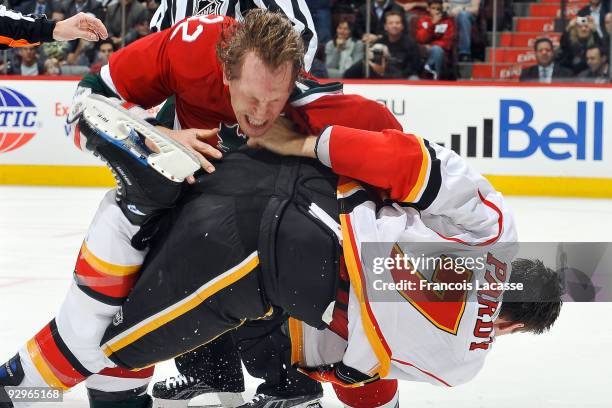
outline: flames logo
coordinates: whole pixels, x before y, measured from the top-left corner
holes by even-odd
[[[29,98],[13,89],[5,87],[0,87],[0,153],[6,153],[18,149],[27,143],[36,135],[37,117],[38,112],[36,107]]]

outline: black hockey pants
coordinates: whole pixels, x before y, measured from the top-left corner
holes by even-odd
[[[248,321],[265,318],[275,305],[292,316],[315,327],[326,327],[321,315],[335,298],[340,250],[335,234],[308,212],[312,202],[336,220],[335,175],[314,161],[276,156],[266,152],[244,151],[228,155],[213,174],[199,177],[196,186],[164,219],[136,285],[103,338],[102,347],[107,356],[120,366],[130,368],[144,367],[189,351]]]

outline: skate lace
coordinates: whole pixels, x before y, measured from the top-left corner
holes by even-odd
[[[94,151],[93,155],[101,160],[110,170],[116,182],[117,186],[117,191],[116,193],[119,198],[123,195],[123,183],[121,178],[107,160],[101,155]]]
[[[172,389],[177,388],[183,385],[188,385],[191,383],[196,382],[194,378],[190,376],[186,376],[182,374],[179,375],[175,377],[170,377],[166,380],[165,384],[167,389]]]

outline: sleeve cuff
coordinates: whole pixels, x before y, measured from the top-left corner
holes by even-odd
[[[50,21],[45,18],[43,18],[41,24],[42,22],[41,33],[41,41],[46,42],[53,41],[53,32],[55,28],[56,24],[56,22],[54,21]]]
[[[320,162],[328,167],[332,167],[330,155],[330,144],[331,134],[333,127],[329,126],[322,131],[317,140],[315,147],[315,153],[317,158]]]

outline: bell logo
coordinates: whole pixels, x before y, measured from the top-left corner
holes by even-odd
[[[18,149],[30,141],[36,135],[37,117],[38,112],[36,107],[31,100],[22,94],[10,88],[4,87],[0,87],[0,153],[4,153]]]
[[[572,158],[579,160],[587,160],[587,153],[591,153],[592,160],[601,161],[603,157],[603,147],[604,105],[602,101],[591,102],[577,101],[575,121],[571,118],[565,118],[561,121],[551,122],[540,128],[533,125],[535,110],[528,102],[521,100],[500,100],[500,158],[524,158],[532,155],[539,150],[548,158],[552,160],[566,160]],[[527,141],[527,145],[520,148],[512,147],[511,139],[518,137]],[[520,119],[511,119],[511,111],[516,111]],[[590,120],[587,114],[589,110],[593,113]],[[587,152],[587,146],[591,146],[592,152]]]

